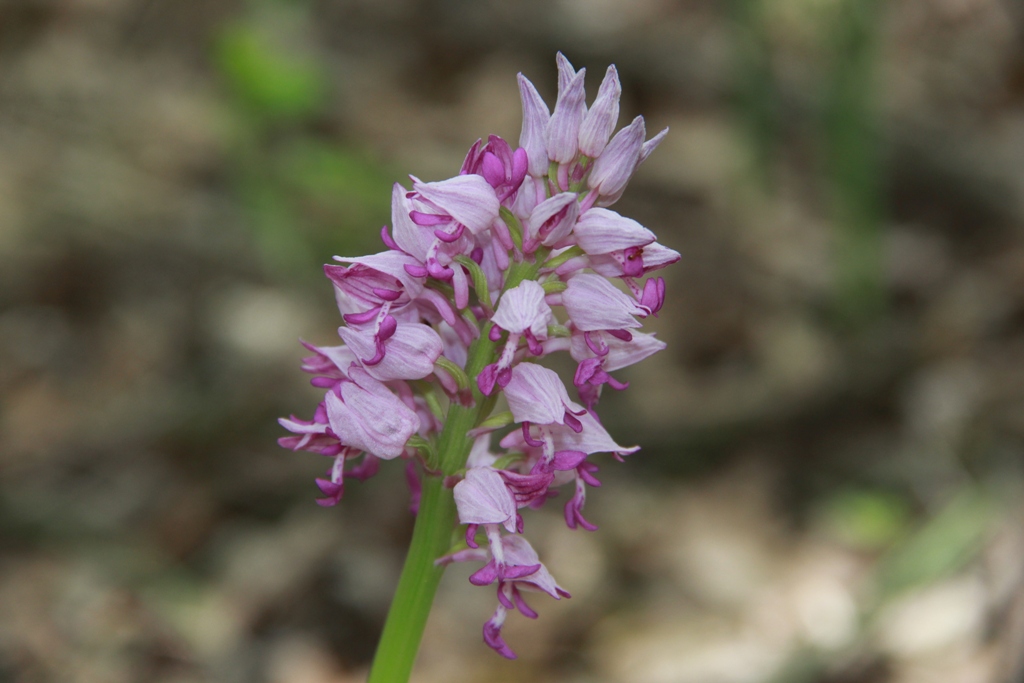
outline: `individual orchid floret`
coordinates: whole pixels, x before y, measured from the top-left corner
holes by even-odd
[[[439,228],[434,230],[436,236],[444,241],[453,241],[460,236],[464,227],[475,235],[489,228],[498,215],[500,204],[492,186],[481,176],[472,174],[457,176],[447,180],[436,182],[413,181],[415,197],[432,211],[412,211],[412,220],[420,226]]]
[[[385,336],[380,330],[360,330],[350,327],[340,327],[338,333],[348,346],[358,357],[363,367],[370,376],[380,381],[422,379],[434,372],[434,365],[442,354],[443,343],[437,332],[428,325],[420,323],[396,323]]]
[[[540,560],[538,555],[526,539],[520,535],[501,536],[499,548],[503,559],[499,563],[493,555],[497,547],[491,546],[492,559],[482,568],[473,574],[471,581],[476,585],[488,585],[498,580],[513,580],[520,586],[546,593],[557,600],[563,597],[571,597],[569,593],[557,583]],[[503,564],[505,568],[503,575],[497,564]]]
[[[474,585],[488,585],[497,581],[499,603],[494,614],[485,624],[483,630],[485,643],[504,657],[512,659],[517,657],[501,637],[501,629],[507,617],[507,611],[517,609],[529,618],[537,618],[537,613],[524,601],[521,590],[544,592],[556,599],[572,597],[567,591],[557,584],[549,572],[539,560],[537,553],[522,536],[506,536],[501,539],[499,552],[503,555],[503,563],[493,557],[487,565],[473,574],[470,580]],[[519,569],[520,577],[510,578],[510,568]],[[504,578],[500,575],[501,569],[500,563],[505,565]]]
[[[409,275],[406,266],[416,263],[415,259],[405,254],[391,251],[364,257],[350,258],[334,257],[340,261],[344,261],[352,265],[342,266],[329,264],[324,266],[325,273],[335,286],[335,298],[344,319],[351,324],[362,324],[375,319],[383,308],[386,316],[392,309],[399,309],[409,304],[423,289],[422,280]]]
[[[499,360],[487,366],[478,377],[478,385],[482,393],[489,396],[493,391],[495,384],[505,388],[511,378],[511,368],[520,339],[525,336],[530,350],[538,356],[543,352],[541,341],[547,338],[547,327],[553,320],[553,314],[550,307],[546,302],[544,288],[535,281],[527,280],[506,292],[502,297],[497,311],[491,319],[495,326],[492,330],[492,336],[496,337],[503,329],[509,333]]]
[[[645,136],[645,127],[643,117],[638,115],[628,126],[620,130],[612,139],[599,157],[594,162],[587,182],[589,187],[600,196],[612,196],[624,189],[636,167]]]
[[[638,452],[640,446],[625,447],[615,442],[598,420],[591,412],[586,411],[577,417],[583,429],[577,431],[568,426],[550,425],[544,428],[551,439],[550,447],[556,452],[571,451],[584,453],[588,455],[598,453],[610,453],[619,458]],[[529,443],[521,430],[511,432],[500,440],[500,446],[507,449],[524,451],[533,448],[539,449],[548,445],[544,444],[539,446]]]
[[[633,220],[622,216],[616,212],[602,208],[592,208],[583,214],[573,230],[577,245],[587,254],[593,256],[609,255],[620,265],[625,276],[634,277],[642,276],[644,272],[643,252],[645,246],[655,242],[656,235]]]
[[[557,272],[563,276],[587,266],[596,273],[605,277],[616,277],[623,278],[643,276],[679,261],[681,257],[679,253],[656,242],[652,242],[644,246],[606,254],[594,254],[582,259],[568,267],[560,267]]]
[[[511,533],[516,532],[516,505],[500,474],[496,470],[486,467],[474,467],[467,470],[465,478],[456,485],[453,491],[460,522],[469,525],[503,525]]]
[[[621,94],[621,87],[615,65],[609,65],[593,105],[587,113],[580,128],[579,137],[579,151],[584,155],[592,159],[597,158],[605,148],[617,122],[619,111],[619,101]]]
[[[532,345],[547,337],[547,329],[553,320],[552,310],[545,300],[545,293],[543,287],[533,280],[527,280],[506,292],[502,297],[498,308],[491,320],[498,327],[512,334],[521,335],[525,334]]]
[[[571,338],[570,354],[579,364],[589,359],[601,358],[603,369],[609,372],[624,368],[639,362],[664,349],[667,345],[652,334],[636,332],[631,333],[631,339],[627,341],[606,332],[591,332],[587,334],[575,330]]]
[[[589,255],[606,254],[635,247],[642,247],[652,243],[657,239],[654,233],[641,225],[637,221],[623,216],[612,210],[601,208],[593,208],[583,213],[574,229],[577,245]]]
[[[315,482],[325,497],[317,499],[317,503],[322,506],[332,506],[338,503],[343,494],[343,480],[346,475],[363,481],[377,472],[379,460],[373,456],[365,453],[359,449],[343,444],[330,427],[328,414],[324,403],[319,403],[312,421],[301,420],[295,417],[279,419],[279,424],[296,435],[278,439],[279,445],[294,451],[303,450],[334,458],[326,479],[318,478]],[[362,464],[345,471],[346,463],[363,456]]]
[[[461,174],[476,174],[482,176],[495,191],[500,202],[514,196],[527,174],[529,162],[527,151],[521,147],[513,151],[506,141],[499,136],[490,135],[486,144],[482,145],[479,139],[471,148],[463,164]]]
[[[356,355],[345,345],[326,347],[318,347],[301,340],[304,347],[311,351],[313,355],[303,358],[301,368],[305,372],[315,375],[311,382],[313,386],[324,388],[332,387],[337,381],[348,377],[348,368],[354,363],[358,362]]]
[[[620,199],[629,180],[638,168],[662,141],[667,134],[669,128],[665,128],[652,138],[641,145],[632,168],[626,172],[628,155],[624,158],[620,156],[616,163],[610,161],[608,168],[600,173],[606,177],[599,190],[595,190],[600,196],[597,200],[598,206],[610,206]],[[602,157],[608,153],[607,148]],[[595,173],[598,172],[595,163]],[[595,184],[589,187],[596,188]]]
[[[580,208],[577,194],[572,192],[564,192],[549,198],[537,205],[530,214],[527,224],[527,232],[529,236],[524,242],[523,249],[524,253],[533,253],[539,245],[549,246],[558,246],[569,234],[577,223]]]
[[[350,379],[340,381],[325,397],[325,405],[330,427],[342,443],[358,448],[383,459],[391,459],[401,455],[410,437],[417,432],[421,422],[415,413],[410,409],[383,384],[372,377],[363,368],[353,367],[350,371]]]

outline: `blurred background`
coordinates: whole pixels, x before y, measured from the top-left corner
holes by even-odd
[[[0,681],[341,683],[365,677],[412,526],[400,467],[348,488],[341,506],[323,510],[313,503],[324,460],[276,447],[278,415],[309,415],[319,396],[299,370],[300,336],[316,344],[336,344],[337,310],[320,266],[333,255],[377,252],[393,182],[454,176],[471,142],[492,132],[517,141],[521,111],[514,74],[521,70],[554,103],[556,49],[588,69],[591,98],[607,63],[617,63],[624,87],[622,123],[642,112],[651,131],[672,128],[616,208],[648,226],[684,258],[667,271],[669,302],[653,326],[669,348],[622,375],[633,387],[602,402],[606,424],[621,443],[644,445],[625,465],[601,458],[603,486],[587,502],[598,533],[565,530],[558,505],[526,517],[530,539],[572,600],[533,599],[539,621],[512,615],[504,633],[521,660],[506,663],[481,644],[480,627],[493,610],[494,592],[467,584],[468,567],[448,571],[426,634],[415,681],[683,683],[1017,683],[1024,680],[1024,7],[1015,0],[295,0],[3,0],[0,4]]]

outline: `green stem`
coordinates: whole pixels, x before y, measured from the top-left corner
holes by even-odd
[[[368,683],[400,683],[408,681],[437,588],[445,568],[434,565],[435,560],[445,554],[451,546],[451,535],[456,521],[454,500],[451,491],[445,488],[441,477],[425,475],[419,509],[409,549],[372,666]],[[450,475],[464,467],[472,444],[467,433],[489,414],[494,404],[492,398],[484,397],[476,386],[475,381],[471,381],[474,403],[468,407],[454,403],[450,406],[444,428],[438,441],[439,465],[444,475]],[[494,360],[495,344],[488,339],[489,324],[470,348],[465,372],[474,379],[486,365]]]
[[[425,475],[419,509],[409,549],[372,666],[368,683],[401,683],[408,681],[436,591],[444,570],[433,563],[450,549],[456,510],[452,492],[445,488],[441,477]],[[438,464],[444,476],[451,475],[464,467],[473,443],[467,433],[489,416],[494,407],[497,395],[483,396],[474,381],[484,367],[495,360],[496,344],[489,339],[490,323],[486,323],[481,331],[480,337],[470,346],[465,371],[472,389],[473,405],[465,406],[453,402],[449,408],[444,427],[437,444]],[[508,290],[526,279],[534,279],[550,250],[542,249],[535,254],[535,262],[514,263],[507,275],[504,290]]]
[[[445,489],[441,478],[427,476],[424,481],[419,510],[409,550],[373,663],[368,683],[394,683],[407,681],[411,672],[437,587],[443,574],[444,566],[434,566],[434,561],[448,550],[451,543],[451,533],[455,520],[455,503],[450,491]]]

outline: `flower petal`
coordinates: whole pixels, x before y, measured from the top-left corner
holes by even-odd
[[[517,77],[518,81],[523,112],[523,123],[519,141],[520,148],[525,149],[529,160],[528,171],[532,177],[541,177],[547,174],[549,162],[547,154],[547,128],[550,117],[549,109],[531,82],[520,73]]]
[[[474,234],[487,230],[498,216],[500,205],[494,190],[483,177],[475,174],[457,176],[443,181],[425,183],[420,181],[414,182],[414,189],[424,199],[435,205],[467,228]]]
[[[325,405],[331,428],[338,436],[342,443],[356,447],[384,459],[393,459],[403,453],[407,440],[419,429],[420,421],[416,414],[410,409],[382,383],[371,377],[363,368],[353,367],[349,370],[352,381],[342,381],[339,386],[340,396],[333,390],[326,392]]]
[[[511,333],[522,334],[529,329],[537,339],[547,339],[547,326],[553,319],[551,308],[546,302],[543,287],[533,280],[526,280],[503,294],[496,312],[492,318],[494,324]]]
[[[378,364],[362,366],[370,376],[381,381],[423,379],[433,372],[435,363],[443,351],[443,343],[439,335],[430,326],[420,323],[398,323],[394,333],[383,342],[385,351],[383,358]],[[337,333],[363,362],[376,354],[375,337],[372,330],[359,330],[349,327],[340,327]]]
[[[605,278],[595,274],[583,273],[576,275],[569,280],[567,289],[562,293],[562,303],[576,328],[582,331],[607,330],[615,330],[640,327],[642,325],[633,316],[646,313],[630,297],[617,289]]]
[[[557,373],[552,370],[536,364],[524,362],[513,367],[511,380],[504,389],[507,402],[516,422],[530,422],[539,425],[564,424],[566,410],[576,413],[583,410],[581,406],[571,401],[563,384]]]
[[[617,122],[619,111],[619,101],[621,94],[621,87],[615,65],[609,65],[593,105],[587,113],[581,125],[579,135],[579,151],[592,159],[597,158],[605,148]]]
[[[604,208],[593,208],[583,213],[573,230],[577,243],[587,254],[596,255],[606,254],[619,250],[651,244],[656,240],[655,234],[636,221]]]

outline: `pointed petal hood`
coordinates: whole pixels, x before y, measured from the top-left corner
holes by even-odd
[[[584,83],[585,68],[569,77],[572,67],[559,52],[559,91],[557,100],[547,128],[547,155],[553,162],[566,163],[574,159],[578,151],[579,131],[586,111]]]
[[[515,532],[517,509],[513,496],[496,470],[486,467],[474,467],[467,470],[465,478],[454,487],[453,493],[458,511],[459,519],[462,524],[501,524],[511,533]]]
[[[546,302],[543,287],[533,280],[527,280],[504,293],[499,303],[498,309],[492,318],[492,322],[508,332],[521,334],[529,330],[538,339],[547,339],[547,327],[553,319],[551,308]]]
[[[581,216],[574,229],[577,244],[588,254],[593,255],[607,254],[619,250],[651,244],[656,240],[655,234],[632,219],[624,217],[614,211],[601,208],[591,208]]]
[[[519,141],[520,148],[525,149],[529,160],[528,168],[529,176],[540,177],[547,173],[549,162],[547,154],[547,129],[550,118],[549,109],[531,82],[521,74],[517,75],[523,112],[523,123]]]
[[[637,165],[637,161],[645,136],[644,120],[642,116],[638,116],[630,124],[615,135],[594,163],[588,181],[588,186],[602,195],[613,195],[624,189]]]
[[[579,137],[579,151],[592,159],[597,158],[605,148],[618,120],[621,91],[621,87],[615,65],[609,65],[593,105],[587,113],[580,128]]]
[[[584,273],[575,275],[569,282],[567,288],[562,294],[562,303],[576,328],[582,331],[613,330],[636,328],[642,326],[633,316],[647,314],[633,299],[619,290],[606,279],[598,275]]]
[[[504,389],[507,402],[516,422],[529,422],[540,425],[557,424],[564,424],[566,411],[576,414],[584,411],[583,407],[571,401],[559,376],[552,370],[536,364],[524,362],[513,367],[511,380]]]

